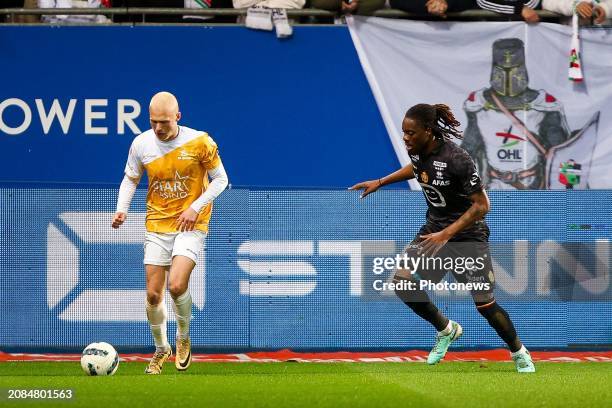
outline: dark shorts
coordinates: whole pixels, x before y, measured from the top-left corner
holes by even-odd
[[[488,225],[483,221],[479,221],[467,229],[460,232],[452,238],[451,242],[470,242],[474,241],[483,242],[488,242],[490,231]],[[450,225],[450,221],[441,224],[428,221],[426,224],[421,227],[417,236],[440,231],[449,225]]]
[[[412,242],[406,246],[404,251],[411,258],[421,258],[421,266],[412,273],[413,281],[421,281],[425,280],[434,283],[439,283],[450,271],[457,282],[474,285],[479,284],[475,289],[471,289],[471,294],[475,302],[487,302],[493,299],[493,294],[495,281],[488,240],[488,227],[485,240],[481,233],[476,237],[464,237],[450,241],[433,257],[424,257],[420,252],[422,239],[420,235],[428,233],[424,226]]]

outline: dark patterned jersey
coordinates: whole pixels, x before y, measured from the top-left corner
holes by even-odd
[[[469,197],[473,193],[483,190],[482,182],[472,158],[466,151],[451,141],[445,141],[426,157],[410,154],[416,178],[421,186],[428,205],[427,216],[427,223],[423,228],[423,232],[436,232],[442,230],[462,216],[473,205]],[[488,239],[488,228],[483,221],[478,221],[473,225],[458,233],[455,239],[464,238],[466,234],[485,233]]]

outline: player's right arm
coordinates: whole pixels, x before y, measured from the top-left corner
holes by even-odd
[[[120,227],[123,223],[125,221],[130,204],[139,182],[139,178],[132,178],[125,174],[120,187],[118,196],[117,205],[117,209],[113,218],[112,227],[116,229]]]
[[[364,198],[368,195],[376,191],[384,185],[392,184],[397,182],[406,181],[415,177],[413,165],[411,163],[386,176],[376,180],[371,180],[358,183],[348,189],[351,190],[364,190],[360,197],[360,198]]]
[[[120,227],[126,219],[128,210],[132,199],[143,173],[144,167],[136,146],[136,141],[135,139],[130,148],[125,170],[124,177],[120,186],[117,202],[116,212],[115,212],[111,226],[116,229]]]

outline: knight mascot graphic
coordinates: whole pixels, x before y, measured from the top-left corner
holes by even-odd
[[[471,92],[463,105],[468,119],[462,146],[474,159],[479,169],[486,187],[490,189],[511,189],[588,188],[588,173],[592,155],[596,142],[599,113],[595,114],[581,129],[574,131],[569,129],[562,104],[552,95],[543,90],[529,89],[529,80],[525,62],[524,44],[519,38],[497,39],[492,46],[492,68],[489,87]]]

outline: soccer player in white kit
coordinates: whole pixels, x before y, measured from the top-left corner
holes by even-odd
[[[228,179],[218,152],[217,145],[207,133],[178,125],[181,115],[176,97],[168,92],[158,92],[151,100],[149,108],[151,129],[137,136],[132,143],[119,192],[117,207],[112,223],[112,228],[119,228],[125,220],[131,200],[141,177],[146,169],[149,181],[147,197],[146,228],[144,251],[147,296],[146,303],[146,312],[155,344],[156,350],[144,373],[151,374],[160,374],[164,363],[173,353],[168,341],[166,323],[167,317],[164,295],[167,280],[177,322],[175,366],[179,371],[187,370],[191,362],[191,344],[189,336],[189,327],[192,311],[192,300],[188,287],[190,275],[197,262],[197,256],[207,233],[212,210],[212,201],[227,187]]]

